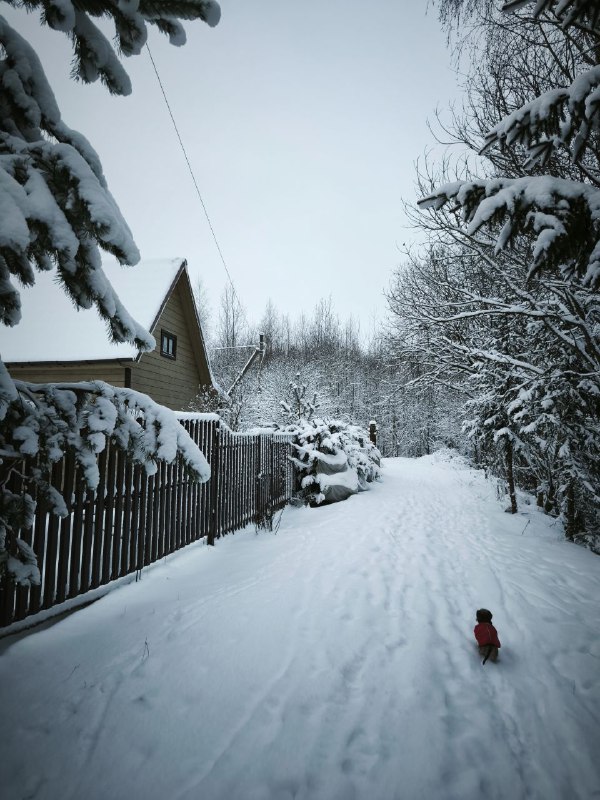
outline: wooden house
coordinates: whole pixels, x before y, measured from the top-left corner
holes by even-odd
[[[13,378],[37,383],[94,380],[101,380],[116,386],[132,388],[149,395],[157,402],[175,410],[186,410],[201,386],[213,386],[213,380],[185,259],[142,261],[136,267],[122,267],[115,262],[102,265],[120,299],[134,318],[151,332],[158,344],[153,352],[140,353],[133,345],[111,343],[106,326],[95,310],[77,310],[56,282],[54,273],[36,273],[36,285],[21,290],[23,319],[15,328],[2,328],[0,335],[0,353]]]

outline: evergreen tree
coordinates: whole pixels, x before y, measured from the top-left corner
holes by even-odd
[[[134,343],[141,351],[154,349],[154,339],[126,311],[102,270],[101,252],[111,253],[124,265],[136,264],[140,257],[130,231],[108,189],[99,158],[87,139],[64,123],[40,60],[29,43],[0,16],[0,323],[14,327],[21,319],[20,290],[35,283],[36,271],[55,271],[59,283],[78,309],[95,309],[106,322],[112,341]],[[50,467],[73,447],[90,489],[98,483],[95,457],[109,436],[151,471],[156,459],[173,460],[179,453],[194,476],[203,481],[210,475],[203,457],[174,418],[141,394],[100,384],[34,385],[13,381],[0,360],[0,574],[7,571],[23,583],[36,579],[35,557],[17,535],[19,529],[31,523],[34,506],[31,488],[48,497],[56,513],[66,514],[65,504],[48,485]],[[130,94],[131,84],[114,48],[126,55],[138,55],[146,41],[148,23],[168,35],[172,44],[182,45],[186,38],[179,19],[201,19],[213,26],[219,21],[219,5],[211,0],[143,0],[132,4],[95,0],[8,0],[11,5],[41,12],[41,22],[70,36],[74,51],[74,77],[88,83],[100,79],[113,94]],[[25,457],[36,457],[36,467],[27,471],[25,491],[17,494],[6,489],[11,473],[18,472]],[[115,23],[116,43],[114,47],[94,23],[94,17],[108,17]]]
[[[585,68],[566,85],[552,87],[502,118],[486,135],[480,153],[486,154],[495,146],[505,149],[517,147],[525,153],[525,174],[519,177],[499,177],[457,181],[440,187],[418,202],[421,208],[441,209],[449,201],[461,209],[468,232],[475,233],[486,225],[494,230],[497,253],[507,248],[522,234],[531,238],[532,248],[528,277],[532,277],[547,269],[554,270],[569,281],[581,281],[585,286],[600,287],[600,168],[597,145],[600,122],[600,104],[597,97],[600,84],[600,17],[596,3],[585,0],[537,0],[532,11],[533,17],[554,30],[564,30],[563,37],[578,41]],[[538,174],[537,167],[546,165],[559,150],[567,150],[575,164],[582,164],[587,156],[592,158],[592,170],[586,170],[581,180],[557,176],[555,172]],[[505,3],[506,12],[533,5],[526,0]],[[451,0],[444,5],[461,6],[460,0]]]

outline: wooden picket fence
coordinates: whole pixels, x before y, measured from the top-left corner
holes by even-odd
[[[219,537],[253,522],[262,523],[291,499],[293,484],[290,437],[284,434],[240,434],[232,432],[217,417],[199,417],[180,421],[205,455],[211,467],[211,479],[202,485],[191,480],[181,464],[160,464],[156,475],[148,476],[143,467],[133,464],[127,454],[110,445],[98,457],[100,482],[95,492],[85,488],[79,467],[71,453],[55,464],[51,481],[66,500],[69,513],[64,519],[53,514],[43,499],[39,497],[33,528],[20,533],[21,538],[31,544],[38,558],[41,575],[40,586],[21,587],[6,579],[0,586],[0,628],[137,571],[194,541],[205,538],[210,545]]]

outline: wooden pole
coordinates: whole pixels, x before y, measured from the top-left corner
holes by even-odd
[[[220,435],[219,422],[213,422],[211,450],[210,507],[211,516],[207,540],[208,545],[214,546],[215,540],[219,534],[218,528],[219,524],[218,503],[219,505],[219,475]]]
[[[376,446],[377,444],[377,436],[378,430],[376,422],[372,419],[369,424],[369,437],[371,442]]]

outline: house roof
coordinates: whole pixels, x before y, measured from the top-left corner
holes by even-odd
[[[138,356],[137,348],[127,343],[115,344],[110,341],[106,324],[94,309],[78,311],[56,281],[56,272],[37,272],[35,286],[21,289],[22,311],[21,323],[12,328],[0,326],[0,354],[4,362],[70,361],[105,359],[132,359]],[[141,261],[136,267],[122,267],[116,261],[104,263],[103,268],[119,297],[134,319],[151,331],[182,269],[187,267],[183,258]]]

